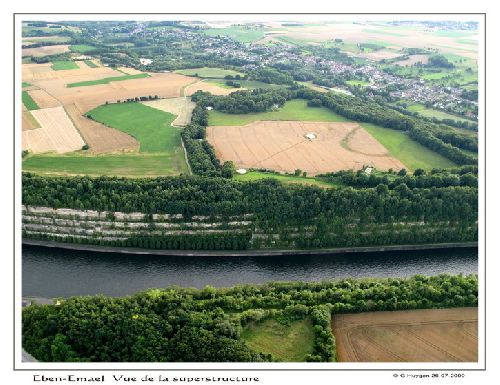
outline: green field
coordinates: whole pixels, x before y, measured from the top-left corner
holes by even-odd
[[[312,108],[307,106],[307,101],[302,99],[296,99],[286,102],[283,107],[276,111],[258,113],[238,114],[230,114],[212,110],[209,114],[209,125],[213,126],[220,125],[226,126],[237,125],[245,125],[255,121],[268,120],[310,121],[327,122],[347,122],[349,120],[324,107],[318,107]]]
[[[314,339],[312,324],[310,320],[295,321],[288,325],[281,324],[274,320],[270,319],[265,321],[248,325],[243,331],[241,337],[252,349],[256,351],[273,355],[273,357],[283,362],[303,362],[308,354],[313,353]]]
[[[441,111],[430,108],[426,108],[425,105],[419,104],[408,105],[407,110],[414,112],[418,112],[420,115],[431,118],[442,119],[440,120],[446,119],[450,119],[455,120],[461,122],[467,122],[472,123],[473,121],[469,119],[464,118]]]
[[[273,89],[282,87],[284,86],[279,85],[266,83],[258,81],[252,80],[234,80],[241,85],[241,88],[250,89],[255,89],[259,88],[268,89]],[[232,89],[237,89],[233,87],[226,85],[224,79],[208,79],[205,81],[217,85],[223,88]]]
[[[102,176],[100,175],[131,177],[152,177],[172,175],[177,175],[180,173],[188,174],[188,170],[181,150],[181,154],[174,153],[170,154],[151,154],[147,153],[143,154],[134,153],[128,154],[120,154],[86,155],[76,153],[63,155],[51,154],[44,154],[30,155],[23,160],[22,167],[23,171],[26,171],[51,175],[79,175]]]
[[[27,87],[31,86],[31,84],[26,82],[22,82],[22,87],[25,88],[23,87]]]
[[[96,108],[90,111],[86,114],[93,119],[106,125],[120,130],[136,138],[140,143],[140,152],[147,152],[151,153],[166,152],[170,153],[179,150],[182,154],[180,130],[171,126],[171,124],[176,117],[175,115],[144,105],[140,103],[133,102],[131,103],[122,103],[103,105]]]
[[[84,60],[85,63],[88,67],[93,68],[98,68],[99,66],[95,64],[95,63],[90,60]]]
[[[140,73],[142,74],[129,75],[114,77],[110,77],[97,80],[89,81],[85,81],[66,84],[68,88],[77,87],[87,86],[91,86],[99,84],[107,84],[111,82],[118,81],[124,81],[128,80],[135,79],[150,77],[150,75],[146,73]]]
[[[234,174],[234,180],[245,181],[250,181],[263,179],[270,178],[275,179],[285,184],[301,184],[312,185],[324,188],[330,188],[335,186],[335,184],[320,180],[313,177],[300,177],[287,175],[283,175],[276,173],[271,173],[255,171],[250,171],[242,175],[238,174]]]
[[[77,64],[73,61],[65,60],[67,61],[53,61],[52,64],[51,68],[54,70],[68,70],[77,69],[79,68]]]
[[[400,160],[406,166],[408,170],[413,171],[418,168],[429,170],[433,168],[446,168],[456,166],[453,162],[431,150],[423,146],[412,139],[404,132],[382,127],[368,123],[361,123],[360,125],[382,144],[389,152],[393,156]]]
[[[39,106],[37,104],[28,93],[27,91],[23,91],[22,94],[22,101],[28,110],[35,110],[39,109]]]
[[[69,47],[71,51],[72,51],[84,54],[97,48],[95,47],[90,45],[86,45],[84,44],[82,45],[72,45]]]
[[[259,40],[265,36],[265,31],[261,29],[256,29],[234,26],[226,28],[220,28],[204,29],[203,32],[210,36],[226,36],[241,43],[248,43],[253,42]]]
[[[71,37],[65,36],[44,36],[43,39],[34,39],[36,38],[31,39],[29,38],[23,39],[23,44],[24,42],[43,43],[63,43],[71,41]]]
[[[203,68],[198,68],[178,70],[174,71],[176,73],[188,76],[197,76],[201,78],[212,78],[219,79],[223,78],[228,75],[234,76],[238,75],[243,76],[243,73],[232,70],[217,68],[205,67],[201,67]]]
[[[357,80],[347,80],[346,83],[353,86],[366,86],[371,84],[371,83],[367,81]]]

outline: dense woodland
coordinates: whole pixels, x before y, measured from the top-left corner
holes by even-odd
[[[477,275],[459,276],[440,275],[433,277],[415,276],[408,279],[379,279],[345,280],[316,283],[291,282],[287,283],[270,283],[258,286],[248,285],[219,289],[208,286],[202,290],[176,288],[154,289],[125,298],[93,297],[75,297],[61,301],[59,305],[34,305],[23,309],[23,347],[36,358],[43,361],[141,362],[207,362],[274,361],[273,357],[265,352],[252,351],[240,337],[242,329],[247,324],[273,318],[284,324],[307,317],[312,320],[314,331],[314,352],[306,357],[307,361],[336,361],[335,341],[331,331],[331,314],[352,313],[366,311],[397,310],[477,306],[478,298]]]

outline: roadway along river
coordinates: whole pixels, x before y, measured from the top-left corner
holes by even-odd
[[[478,255],[476,249],[459,249],[428,251],[409,251],[342,255],[284,256],[260,257],[183,257],[111,254],[52,249],[30,246],[23,246],[22,267],[22,296],[55,297],[66,297],[76,295],[102,294],[112,296],[128,295],[151,287],[165,287],[171,285],[202,288],[206,285],[221,287],[251,283],[263,283],[269,281],[317,281],[350,277],[354,278],[373,277],[404,277],[417,274],[434,275],[444,273],[455,274],[462,273],[466,274],[477,273],[477,261]]]

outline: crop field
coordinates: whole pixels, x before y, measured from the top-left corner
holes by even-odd
[[[86,114],[94,120],[106,125],[120,130],[132,136],[140,142],[140,152],[170,152],[179,149],[181,145],[180,138],[180,130],[171,126],[176,116],[169,113],[138,103],[124,103],[104,105],[90,111]]]
[[[195,103],[191,101],[191,98],[185,97],[180,97],[178,98],[163,99],[141,102],[141,103],[145,105],[177,116],[172,123],[173,126],[185,126],[189,124],[191,120],[192,113],[196,105]]]
[[[95,49],[96,47],[90,45],[86,45],[84,44],[82,45],[72,45],[70,46],[70,50],[76,52],[85,54],[86,53]]]
[[[188,170],[183,157],[179,157],[174,154],[125,153],[115,154],[87,155],[76,153],[64,155],[49,154],[31,155],[24,159],[22,165],[23,171],[31,172],[49,175],[82,175],[99,176],[103,175],[141,178],[142,177],[151,177],[177,175],[181,172],[187,174]]]
[[[280,361],[285,362],[304,362],[307,355],[313,352],[313,344],[314,338],[312,325],[311,321],[307,319],[293,322],[289,325],[283,325],[272,319],[248,325],[242,332],[242,338],[253,350],[267,354],[271,354]]]
[[[212,93],[214,95],[228,95],[233,92],[235,92],[242,89],[230,88],[226,88],[208,81],[209,80],[199,80],[201,81],[196,81],[190,84],[185,87],[184,92],[186,96],[192,96],[195,92],[199,90]]]
[[[280,172],[293,172],[297,169],[304,171],[309,175],[314,175],[327,172],[349,169],[360,169],[365,165],[370,165],[381,170],[393,169],[398,170],[406,167],[399,160],[391,156],[385,148],[366,131],[356,123],[301,122],[295,121],[260,121],[241,126],[207,126],[207,139],[214,147],[217,155],[221,161],[233,161],[238,168],[262,168],[274,170]],[[314,133],[316,139],[310,140],[304,136],[309,133]]]
[[[40,126],[39,124],[33,116],[30,111],[23,111],[22,114],[22,131],[25,131],[37,128],[41,127]]]
[[[54,55],[63,53],[70,52],[69,45],[54,45],[50,46],[45,46],[33,48],[22,48],[22,56],[43,57],[43,56]]]
[[[34,153],[40,153],[52,151],[59,153],[65,153],[80,150],[85,143],[82,139],[76,128],[62,107],[49,108],[36,110],[31,111],[33,116],[41,127],[22,132],[23,150],[29,150]]]
[[[143,78],[150,77],[150,75],[146,73],[140,73],[142,74],[129,75],[112,77],[99,79],[97,80],[85,81],[66,84],[68,88],[77,87],[90,86],[102,84],[107,84],[111,82],[123,81]]]
[[[188,76],[194,76],[202,78],[223,78],[228,75],[234,76],[238,75],[243,76],[242,72],[239,72],[232,70],[217,68],[204,67],[200,68],[177,70],[173,72]]]
[[[52,64],[51,68],[56,71],[63,70],[70,70],[77,69],[80,67],[73,61],[53,61]]]
[[[209,125],[241,125],[248,124],[255,121],[272,120],[308,121],[337,122],[347,122],[347,119],[324,107],[307,107],[307,100],[296,99],[286,102],[283,107],[276,111],[258,113],[238,114],[230,114],[221,112],[214,110],[210,111],[209,116]]]
[[[98,68],[99,66],[95,64],[92,60],[84,60],[84,62],[88,67],[93,68]]]
[[[28,92],[29,91],[23,91],[22,94],[22,101],[25,107],[29,110],[35,110],[40,108],[37,103],[36,103]]]
[[[40,42],[46,43],[44,42],[57,43],[55,42],[64,43],[69,41],[72,39],[68,36],[59,36],[55,35],[53,36],[49,36],[27,37],[23,37],[22,40],[23,45],[27,44],[28,43],[42,43]]]
[[[61,104],[59,101],[45,91],[40,89],[33,89],[29,91],[27,91],[29,95],[35,102],[39,107],[40,108],[50,108],[60,106]]]
[[[477,308],[451,308],[449,309],[429,309],[421,310],[382,312],[373,312],[354,314],[334,315],[332,321],[332,327],[336,340],[338,360],[344,362],[478,362],[478,319]]]

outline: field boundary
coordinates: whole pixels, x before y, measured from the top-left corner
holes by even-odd
[[[431,244],[409,245],[374,246],[362,247],[330,248],[320,249],[299,249],[295,250],[291,249],[261,250],[231,251],[218,250],[214,251],[184,250],[161,250],[130,247],[120,247],[78,244],[51,241],[35,240],[23,237],[22,242],[23,245],[35,246],[60,249],[109,253],[147,255],[182,256],[225,256],[229,257],[252,256],[277,256],[300,255],[326,255],[368,253],[395,251],[430,250],[450,249],[459,248],[478,248],[478,242],[464,242]]]

